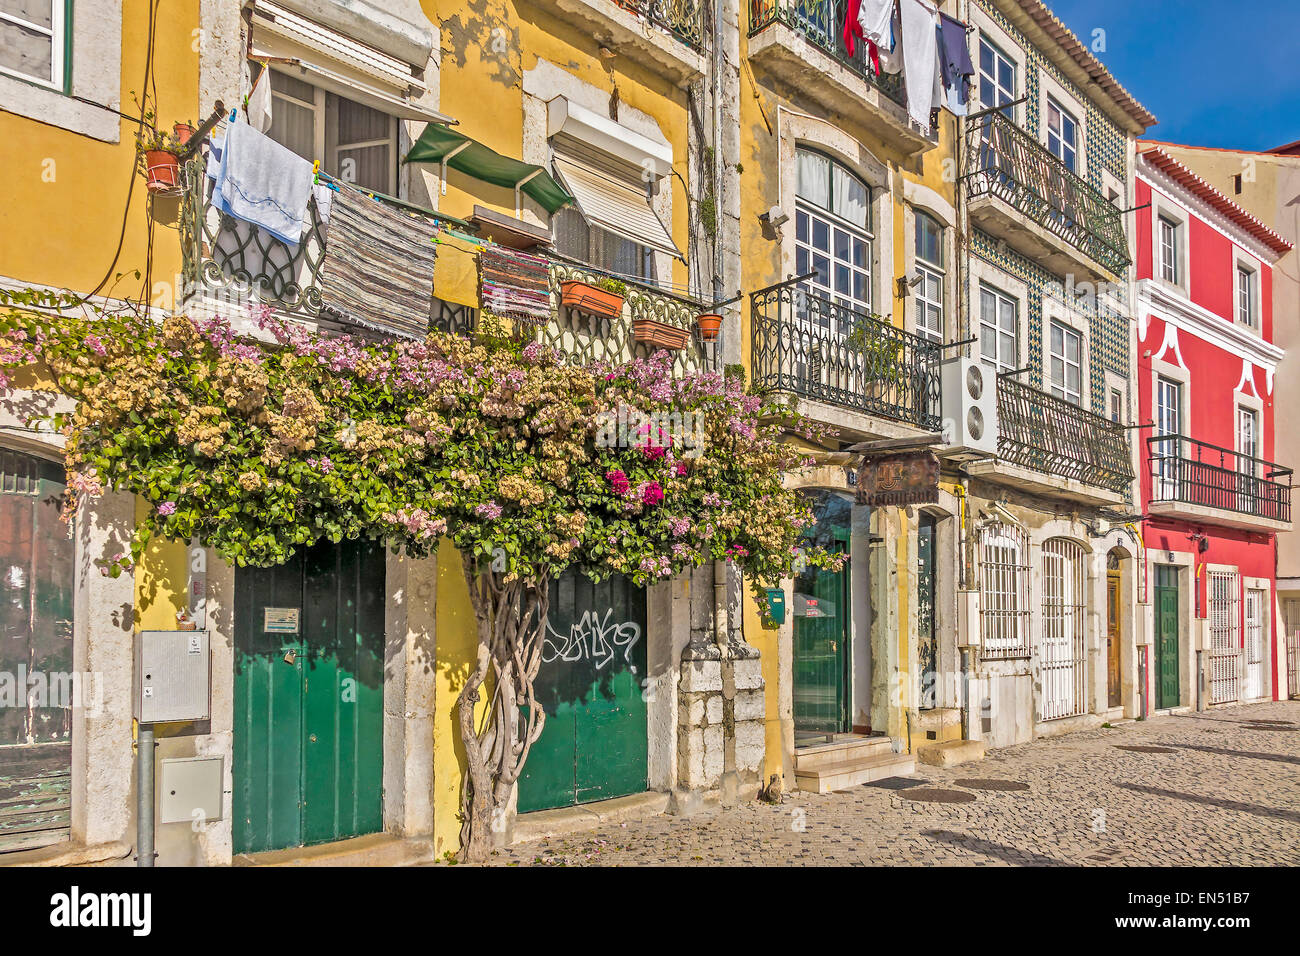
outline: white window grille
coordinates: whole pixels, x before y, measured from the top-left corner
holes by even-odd
[[[1026,658],[1030,656],[1029,629],[1029,585],[1028,544],[1025,534],[1012,526],[998,523],[984,528],[981,537],[981,602],[980,609],[983,657],[997,659]]]
[[[1086,710],[1085,665],[1086,581],[1084,552],[1081,546],[1067,539],[1051,539],[1042,546],[1042,627],[1039,645],[1039,663],[1041,678],[1041,714],[1044,721],[1083,714]]]
[[[1236,702],[1240,697],[1239,680],[1241,657],[1239,587],[1237,573],[1228,571],[1211,571],[1208,577],[1209,600],[1208,605],[1211,639],[1210,662],[1210,703]]]

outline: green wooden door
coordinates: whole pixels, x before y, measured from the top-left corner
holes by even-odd
[[[920,677],[918,709],[931,709],[937,706],[937,691],[938,637],[935,622],[935,560],[936,522],[933,516],[922,513],[918,525],[917,616],[918,626],[918,658]]]
[[[519,781],[518,810],[522,812],[565,806],[639,793],[648,788],[648,729],[644,690],[646,675],[646,593],[624,577],[613,577],[597,583],[575,572],[567,572],[551,586],[549,618],[541,668],[536,683],[537,696],[547,715],[543,733],[531,749]]]
[[[385,555],[382,548],[368,541],[318,545],[274,569],[241,569],[237,572],[235,609],[234,852],[252,852],[326,842],[382,830],[382,754],[384,594]],[[297,610],[297,632],[287,622]]]
[[[64,490],[64,468],[60,464],[23,453],[0,449],[0,852],[41,847],[67,838],[70,821],[71,718],[76,688],[72,682],[74,543],[68,527],[59,520],[60,500]]]
[[[1175,566],[1157,565],[1155,593],[1156,613],[1156,706],[1160,709],[1179,706],[1179,666],[1178,621],[1179,611],[1178,572]]]
[[[850,591],[850,566],[848,560],[838,573],[811,567],[796,577],[794,587],[793,655],[794,675],[792,687],[795,731],[834,733],[849,730],[847,701]],[[834,551],[848,552],[848,528],[835,528],[828,541],[821,542]]]

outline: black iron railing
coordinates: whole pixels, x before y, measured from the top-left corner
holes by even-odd
[[[1226,510],[1283,522],[1290,522],[1292,470],[1268,461],[1180,435],[1149,437],[1148,452],[1152,482],[1152,502],[1181,502],[1192,505]]]
[[[752,353],[754,384],[760,389],[790,393],[930,429],[939,427],[939,367],[941,352],[939,345],[874,318],[859,310],[814,293],[792,281],[751,294]]]
[[[1007,377],[999,377],[997,388],[999,437],[998,458],[1048,474],[1069,478],[1117,493],[1125,493],[1134,477],[1127,429],[1068,401]]]
[[[684,43],[696,50],[702,49],[704,33],[703,16],[704,5],[698,0],[614,0],[619,6],[641,17],[655,26],[671,34]]]
[[[903,77],[902,73],[876,76],[869,63],[866,41],[856,41],[853,54],[847,53],[842,34],[848,0],[750,0],[750,19],[749,36],[753,37],[773,24],[780,22],[800,33],[810,42],[881,90],[888,97],[901,105],[904,101]]]
[[[970,199],[992,194],[1115,274],[1122,274],[1131,262],[1119,210],[1083,179],[1001,112],[990,112],[973,118],[968,125],[964,177]]]

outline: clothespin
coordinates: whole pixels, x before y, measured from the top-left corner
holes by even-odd
[[[320,160],[313,160],[313,183],[319,183],[320,164]]]
[[[229,120],[232,123],[237,120],[238,108],[232,108],[230,115]]]

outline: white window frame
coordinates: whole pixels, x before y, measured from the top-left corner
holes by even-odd
[[[1077,542],[1067,538],[1051,538],[1041,548],[1042,600],[1038,647],[1038,663],[1043,691],[1040,698],[1042,720],[1059,719],[1079,715],[1087,711],[1086,654],[1085,646],[1088,594],[1085,551]]]
[[[1226,703],[1240,700],[1242,683],[1241,674],[1242,651],[1241,630],[1241,583],[1236,568],[1211,565],[1208,569],[1206,595],[1211,645],[1209,653],[1210,704]]]
[[[1151,225],[1152,275],[1154,280],[1168,287],[1179,290],[1185,295],[1189,294],[1188,271],[1190,238],[1189,231],[1189,215],[1187,211],[1152,189]],[[1168,221],[1175,229],[1174,267],[1175,279],[1165,278],[1164,261],[1162,247],[1162,219]]]
[[[1236,293],[1235,314],[1235,322],[1257,332],[1262,331],[1260,303],[1260,290],[1261,286],[1259,269],[1244,259],[1237,257],[1234,262],[1234,281]]]
[[[1086,353],[1087,340],[1083,332],[1075,328],[1069,323],[1057,318],[1048,318],[1046,323],[1048,359],[1047,368],[1047,384],[1049,393],[1080,407],[1087,407],[1085,400],[1090,390],[1086,375],[1087,369]],[[1064,351],[1058,356],[1052,345],[1052,332],[1057,327],[1061,328],[1063,348],[1071,336],[1078,341],[1079,356],[1077,362],[1072,362],[1068,357],[1068,350]],[[1072,366],[1077,367],[1079,375],[1079,392],[1073,396],[1068,385],[1069,379],[1068,372]],[[1054,373],[1055,364],[1059,357],[1061,363],[1062,379],[1059,383]]]
[[[1048,150],[1069,169],[1079,175],[1080,148],[1082,136],[1080,122],[1074,113],[1063,105],[1055,96],[1048,93],[1045,132]],[[1052,129],[1053,110],[1059,116],[1059,129]],[[1065,135],[1068,121],[1072,134],[1067,142]]]
[[[945,306],[947,281],[945,268],[947,232],[943,222],[926,210],[914,209],[912,215],[912,231],[914,267],[921,280],[915,288],[916,308],[915,330],[918,335],[936,343],[944,343],[947,313]],[[938,231],[939,264],[922,259],[918,242],[922,217],[935,225]],[[928,294],[927,288],[932,282],[938,289],[937,301]],[[937,310],[937,328],[930,323],[929,316]]]
[[[51,48],[51,76],[48,80],[12,69],[0,65],[0,73],[45,88],[61,92],[67,91],[68,75],[66,57],[69,41],[67,17],[70,5],[68,0],[51,0],[51,26],[47,28],[12,14],[0,10],[0,21],[27,29],[50,38]]]
[[[980,542],[980,622],[983,647],[982,656],[987,659],[1026,659],[1031,656],[1030,615],[1030,587],[1029,543],[1027,534],[1009,524],[993,523],[982,528]]]
[[[866,315],[873,315],[875,298],[876,214],[876,195],[871,183],[848,165],[823,151],[809,146],[796,146],[796,153],[794,194],[795,220],[791,228],[797,274],[813,270],[813,260],[824,255],[828,262],[828,285],[813,278],[802,284],[810,293]],[[833,212],[834,200],[833,193],[836,167],[865,187],[867,198],[867,220],[865,228],[849,221]],[[797,174],[798,164],[797,157],[800,152],[810,153],[827,161],[829,165],[829,204],[824,207],[814,201],[798,195]],[[855,240],[865,243],[864,265],[858,267],[850,260],[841,260],[836,257],[835,234],[837,230],[845,234],[851,242]],[[855,275],[861,273],[868,298],[864,300],[853,294],[845,295],[835,290],[837,265],[849,270],[851,289]],[[826,224],[828,239],[828,250],[816,250],[812,238],[815,221]],[[798,221],[800,215],[808,217],[809,234],[806,242],[798,237]],[[831,333],[848,336],[853,330],[848,328],[830,329]],[[808,257],[807,269],[799,265],[799,254],[802,250]]]
[[[1023,60],[1019,60],[1007,48],[1017,49],[1006,36],[993,31],[982,25],[975,48],[975,64],[978,88],[975,102],[984,108],[984,92],[991,84],[995,95],[991,97],[992,105],[1000,105],[999,98],[1004,103],[1014,102],[1017,98],[1017,91],[1022,81],[1024,66]],[[999,60],[1011,66],[1012,82],[1010,92],[1003,86],[997,76]],[[989,47],[993,60],[994,72],[991,76],[985,72],[983,66],[983,46]],[[1002,112],[1013,122],[1017,122],[1015,114],[1018,107],[1011,107]]]
[[[1075,138],[1073,146],[1075,157],[1072,171],[1081,178],[1088,179],[1088,133],[1086,123],[1087,112],[1084,102],[1069,88],[1064,85],[1050,72],[1041,68],[1037,70],[1038,122],[1037,139],[1052,155],[1064,162],[1061,153],[1051,148],[1050,113],[1053,104],[1075,124]]]
[[[1235,407],[1235,450],[1238,454],[1237,469],[1239,473],[1256,476],[1258,469],[1255,459],[1262,458],[1259,428],[1260,414],[1258,409],[1247,404],[1237,403]],[[1249,422],[1249,430],[1245,427]]]
[[[996,373],[1016,371],[1019,367],[1020,343],[1020,331],[1019,300],[987,282],[980,282],[978,286],[978,345],[981,360],[992,367]],[[1009,336],[1012,342],[1014,361],[1010,366],[1000,360],[1001,344]],[[992,333],[995,344],[995,354],[991,356],[984,353],[985,329]],[[993,302],[994,320],[992,324],[986,321],[983,306],[987,296]],[[1003,305],[1009,306],[1012,322],[1010,333],[1002,327]]]
[[[1158,229],[1159,267],[1161,280],[1176,285],[1181,285],[1181,274],[1179,259],[1181,225],[1162,215],[1157,217]]]

